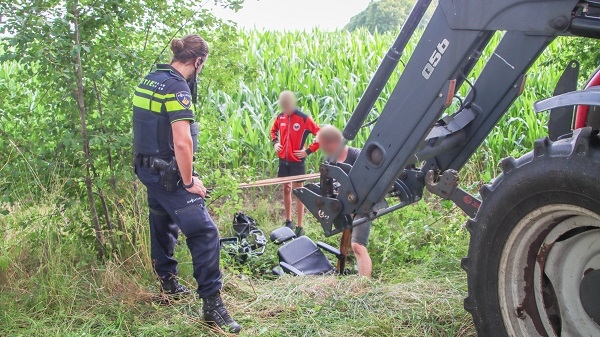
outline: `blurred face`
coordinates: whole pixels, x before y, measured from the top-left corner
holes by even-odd
[[[340,146],[341,145],[341,141],[335,140],[323,140],[325,141],[320,141],[320,148],[328,157],[333,156]]]
[[[296,109],[296,100],[292,93],[290,92],[285,92],[280,95],[279,100],[279,104],[281,109],[284,114],[291,115]]]
[[[284,113],[289,115],[293,113],[294,112],[296,107],[295,104],[289,101],[283,101],[279,103],[282,110]]]

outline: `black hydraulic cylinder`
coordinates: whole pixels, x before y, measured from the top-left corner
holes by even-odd
[[[444,153],[450,150],[458,148],[464,144],[466,140],[466,136],[464,130],[461,130],[457,132],[446,137],[438,144],[431,145],[426,145],[412,156],[407,163],[407,165],[415,164],[421,161],[425,161],[435,157],[440,154]]]
[[[600,19],[582,18],[574,18],[571,23],[570,32],[575,35],[585,37],[596,38],[600,38]]]
[[[361,127],[397,65],[401,57],[406,46],[410,40],[427,10],[432,0],[417,0],[416,4],[403,25],[399,34],[394,43],[385,56],[371,80],[352,115],[348,123],[343,131],[343,135],[346,140],[353,140],[356,136]]]

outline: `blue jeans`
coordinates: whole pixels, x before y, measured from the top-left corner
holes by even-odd
[[[201,298],[207,297],[220,289],[222,285],[219,264],[220,256],[219,233],[217,227],[206,210],[204,199],[198,195],[190,193],[180,185],[175,192],[167,192],[159,183],[159,175],[146,166],[136,165],[136,173],[141,182],[146,186],[149,209],[149,215],[151,242],[151,256],[156,274],[163,282],[177,276],[177,262],[174,258],[174,251],[180,229],[185,235],[187,244],[192,256],[194,276],[198,284],[197,292]]]

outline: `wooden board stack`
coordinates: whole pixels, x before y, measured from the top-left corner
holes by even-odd
[[[308,174],[295,176],[276,178],[266,179],[248,183],[243,183],[239,185],[239,188],[247,188],[260,187],[280,184],[299,181],[312,180],[320,177],[320,173],[316,173],[312,174]]]

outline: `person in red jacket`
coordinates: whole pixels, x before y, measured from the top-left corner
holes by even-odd
[[[293,92],[285,90],[279,95],[279,102],[282,112],[277,116],[271,129],[271,140],[279,158],[278,177],[284,177],[302,175],[306,173],[305,162],[305,158],[312,153],[318,150],[319,146],[317,142],[312,143],[308,148],[304,147],[309,134],[316,135],[319,130],[319,126],[314,121],[311,117],[305,114],[298,109],[296,103],[296,98]],[[286,220],[285,225],[293,230],[295,226],[291,219],[292,189],[302,187],[303,183],[302,181],[283,184],[283,196]],[[298,199],[296,202],[296,208],[298,216],[296,231],[297,237],[303,234],[302,224],[304,212],[304,206]]]

